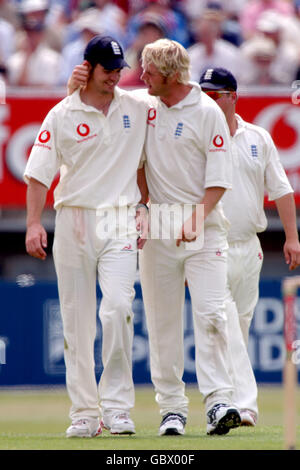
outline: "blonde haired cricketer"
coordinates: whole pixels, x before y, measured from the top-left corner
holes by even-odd
[[[176,74],[177,79],[177,83],[187,85],[190,80],[190,75],[189,71],[190,67],[190,61],[186,49],[178,43],[174,41],[171,42],[165,39],[160,39],[149,45],[145,46],[142,55],[143,67],[153,64],[162,75],[166,77]]]
[[[195,208],[190,217],[178,225],[174,238],[149,239],[140,257],[140,271],[149,337],[151,374],[162,419],[159,434],[183,434],[188,412],[188,399],[185,394],[185,385],[182,379],[184,369],[183,312],[185,293],[184,282],[187,278],[192,302],[195,343],[196,373],[200,391],[204,398],[207,415],[207,434],[225,434],[240,424],[239,410],[232,403],[233,387],[229,371],[228,340],[226,314],[224,305],[227,267],[227,236],[228,222],[223,213],[221,199],[226,190],[230,190],[232,167],[228,127],[224,116],[214,101],[201,92],[200,84],[189,82],[189,57],[186,50],[175,41],[162,39],[145,46],[142,55],[143,78],[151,98],[151,108],[148,114],[144,169],[139,170],[140,180],[144,182],[142,203],[150,199],[150,218],[153,231],[153,210],[160,206],[165,221],[176,204],[183,210],[187,204]]]

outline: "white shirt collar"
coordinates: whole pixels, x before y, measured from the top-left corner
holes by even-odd
[[[237,121],[238,127],[234,135],[234,136],[243,132],[246,130],[246,121],[243,120],[240,115],[236,114],[235,115]]]
[[[199,84],[195,82],[189,82],[189,85],[192,85],[192,88],[188,94],[180,101],[169,108],[161,101],[160,97],[157,97],[159,102],[161,105],[166,107],[169,109],[181,109],[186,106],[194,105],[194,104],[199,102],[201,94],[201,88]]]
[[[101,113],[101,111],[97,110],[98,109],[90,105],[88,105],[81,100],[80,93],[80,89],[78,88],[70,97],[68,105],[70,109],[74,111],[78,110],[82,110],[88,112],[97,112]],[[122,89],[121,91],[118,87],[115,87],[114,92],[114,97],[110,106],[110,112],[114,110],[120,103],[120,97],[122,93]]]

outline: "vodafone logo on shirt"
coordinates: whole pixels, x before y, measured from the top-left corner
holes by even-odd
[[[219,148],[223,146],[224,145],[224,141],[221,135],[216,135],[213,140],[213,143],[215,147]]]
[[[97,134],[90,135],[90,128],[88,124],[84,123],[79,123],[76,129],[77,134],[82,138],[79,140],[77,140],[77,144],[78,143],[84,142],[97,136]]]
[[[214,147],[215,148],[210,149],[209,151],[211,152],[222,151],[226,152],[226,149],[223,148],[224,144],[224,140],[222,136],[218,134],[215,136],[214,137],[212,142]]]
[[[38,139],[40,143],[47,143],[50,139],[51,135],[49,131],[45,130],[43,131],[39,134]]]
[[[155,127],[155,122],[154,122],[156,118],[156,109],[154,108],[150,108],[148,111],[148,113],[147,124],[153,126],[151,127]]]
[[[51,151],[51,147],[49,145],[45,145],[50,141],[51,135],[51,133],[47,130],[42,130],[38,136],[37,141],[34,145],[35,146],[46,148]]]
[[[90,129],[88,125],[84,123],[82,123],[77,126],[77,132],[80,136],[85,137],[90,133]]]

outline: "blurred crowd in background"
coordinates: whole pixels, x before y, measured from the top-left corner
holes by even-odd
[[[224,67],[230,69],[241,85],[274,85],[289,86],[300,77],[300,0],[75,0],[0,0],[0,74],[8,86],[52,87],[65,85],[75,65],[81,63],[86,44],[96,34],[111,35],[122,44],[130,69],[123,69],[120,85],[136,87],[144,85],[140,78],[141,72],[140,55],[145,45],[159,38],[166,37],[177,41],[188,49],[191,61],[191,79],[198,81],[203,70],[209,67]]]

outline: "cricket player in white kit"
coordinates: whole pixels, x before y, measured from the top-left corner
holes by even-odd
[[[283,249],[286,262],[292,271],[300,264],[300,248],[296,220],[296,212],[293,191],[279,158],[278,152],[270,135],[265,129],[244,121],[235,111],[237,98],[237,81],[230,71],[222,68],[210,68],[203,73],[200,79],[201,89],[217,102],[224,113],[230,130],[233,164],[233,189],[224,194],[223,201],[225,214],[231,224],[229,232],[227,309],[229,329],[233,332],[230,339],[235,390],[235,401],[240,408],[242,425],[255,426],[258,417],[257,400],[257,388],[252,369],[249,364],[249,358],[243,353],[242,342],[247,346],[250,325],[259,294],[259,280],[263,259],[263,253],[257,233],[263,232],[267,226],[267,220],[264,211],[264,195],[266,189],[270,201],[274,199],[285,232],[286,240]],[[237,317],[239,319],[240,329],[238,327]]]
[[[121,47],[113,38],[96,36],[86,47],[85,56],[89,71],[89,78],[85,88],[76,91],[56,105],[47,115],[33,146],[24,174],[28,187],[26,248],[30,255],[42,259],[46,258],[47,235],[41,223],[41,217],[47,192],[56,173],[60,169],[60,179],[55,191],[56,222],[53,252],[58,281],[59,294],[64,334],[67,389],[72,403],[70,414],[72,422],[66,433],[67,437],[93,437],[101,432],[99,401],[101,406],[103,425],[114,434],[133,434],[135,429],[129,413],[134,404],[134,387],[132,377],[132,355],[133,321],[132,304],[137,263],[137,248],[142,246],[138,240],[138,229],[142,228],[140,217],[136,218],[136,209],[141,197],[137,181],[137,173],[143,149],[146,127],[146,106],[142,99],[116,87],[122,68],[127,65]],[[99,313],[103,331],[102,348],[103,371],[98,390],[95,375],[94,344],[96,332],[96,288],[97,276],[102,292],[102,299]]]
[[[151,375],[162,417],[159,435],[184,434],[186,420],[188,412],[188,403],[182,379],[184,367],[183,332],[184,280],[188,279],[193,306],[196,352],[196,366],[199,388],[204,396],[207,412],[207,433],[212,434],[225,434],[240,423],[239,412],[232,402],[233,386],[229,371],[227,324],[225,308],[225,294],[227,270],[227,234],[228,224],[219,201],[224,192],[231,187],[232,164],[229,149],[229,132],[224,116],[216,104],[203,93],[197,83],[189,83],[189,58],[185,49],[175,41],[161,40],[145,47],[143,55],[143,78],[148,88],[149,98],[145,152],[145,168],[139,170],[139,180],[143,203],[147,202],[150,195],[151,233],[143,251],[140,255],[140,274],[149,335]],[[173,239],[158,239],[153,236],[153,225],[163,230],[154,214],[158,206],[162,217],[162,223],[168,223],[175,204],[184,213],[184,207],[196,207],[192,217],[187,217],[183,227],[180,216],[176,237],[173,230]],[[87,69],[83,64],[74,68],[70,83],[70,89],[85,85]],[[199,247],[198,241],[203,235],[203,225],[194,245],[192,241],[196,236],[192,222],[196,219],[197,211],[204,208],[204,245]],[[134,95],[139,97],[143,90],[137,90]]]
[[[200,391],[204,397],[207,414],[207,434],[225,434],[240,424],[240,415],[232,400],[233,387],[229,372],[228,341],[225,305],[225,295],[227,268],[227,236],[228,222],[224,215],[220,200],[223,195],[232,186],[232,167],[228,127],[223,114],[215,103],[202,92],[198,84],[189,82],[189,58],[185,49],[174,41],[163,39],[147,45],[142,53],[143,79],[152,98],[152,104],[148,114],[148,124],[145,148],[145,173],[148,189],[145,184],[142,201],[147,202],[149,189],[151,233],[153,226],[153,213],[158,204],[163,211],[163,217],[167,218],[174,204],[183,208],[185,204],[197,206],[191,218],[178,226],[177,236],[172,239],[149,239],[140,257],[140,274],[149,338],[151,375],[162,418],[159,435],[183,434],[188,412],[188,403],[182,378],[184,370],[183,323],[183,312],[185,293],[184,280],[187,279],[192,301],[195,342],[196,372]],[[204,225],[200,227],[204,234],[203,246],[198,244],[200,234],[192,228],[199,210],[204,207]]]

